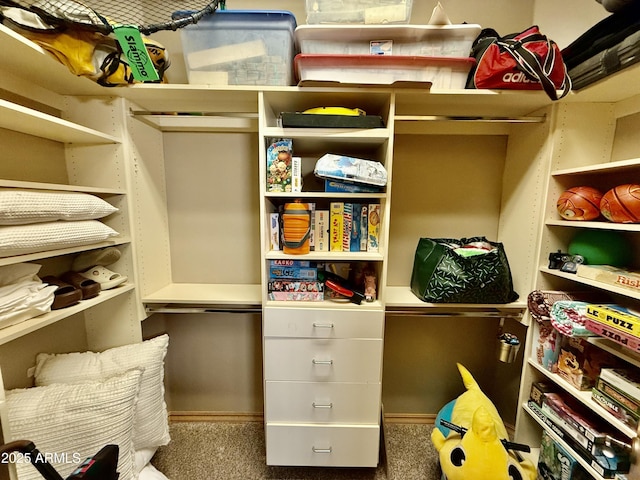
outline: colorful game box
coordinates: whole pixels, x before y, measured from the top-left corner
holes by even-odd
[[[267,192],[292,192],[292,166],[293,144],[292,139],[280,139],[271,139],[267,149],[266,157],[267,163]]]

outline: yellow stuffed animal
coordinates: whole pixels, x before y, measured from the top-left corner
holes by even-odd
[[[463,394],[443,407],[436,418],[436,428],[432,431],[431,439],[439,455],[444,480],[536,480],[536,467],[528,460],[519,461],[517,457],[506,448],[523,447],[509,442],[508,433],[501,418],[494,405],[482,391],[470,372],[462,364],[457,364],[466,390]]]

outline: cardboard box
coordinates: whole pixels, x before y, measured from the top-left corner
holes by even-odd
[[[561,343],[555,373],[557,373],[574,387],[580,390],[590,390],[594,386],[602,368],[616,365],[618,363],[613,356],[588,342],[587,338],[579,337],[571,337],[561,336]]]

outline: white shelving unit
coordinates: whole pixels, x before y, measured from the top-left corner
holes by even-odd
[[[548,252],[565,248],[570,231],[580,229],[612,229],[636,238],[639,228],[596,222],[570,225],[554,216],[555,198],[568,184],[587,178],[608,183],[640,173],[639,159],[610,160],[617,121],[640,112],[640,66],[634,66],[554,104],[541,92],[309,87],[213,87],[202,85],[139,85],[108,90],[70,74],[41,49],[0,24],[0,87],[43,106],[42,110],[15,100],[0,100],[0,125],[9,148],[23,141],[20,159],[28,167],[18,170],[8,155],[3,158],[0,185],[6,188],[43,188],[94,193],[118,204],[121,212],[108,222],[122,234],[116,241],[0,260],[0,265],[41,260],[47,273],[62,273],[76,253],[109,245],[121,246],[123,257],[113,268],[130,278],[127,285],[90,301],[0,331],[0,360],[6,388],[24,386],[5,373],[23,370],[37,351],[18,350],[16,339],[46,331],[53,349],[99,349],[141,340],[144,317],[168,310],[172,313],[262,311],[264,316],[265,377],[268,462],[273,464],[374,465],[378,459],[383,349],[389,316],[433,316],[434,339],[451,329],[440,318],[509,319],[526,332],[519,395],[495,395],[507,411],[513,403],[517,412],[516,441],[538,446],[542,427],[524,408],[532,381],[549,378],[627,436],[634,434],[601,411],[591,401],[528,361],[534,326],[526,313],[526,294],[534,288],[589,287],[608,291],[636,303],[638,295],[545,268]],[[295,198],[324,202],[345,198],[376,201],[382,205],[381,250],[377,253],[312,253],[304,259],[341,262],[368,261],[377,266],[379,301],[360,306],[339,304],[301,305],[266,300],[266,265],[270,259],[292,258],[267,250],[266,215],[280,204]],[[333,382],[278,374],[289,358],[271,349],[309,344],[309,335],[276,330],[278,315],[303,323],[319,313],[323,320],[368,319],[365,328],[329,338],[337,346],[355,343],[372,355],[376,377],[352,376],[346,382],[353,388],[370,385],[363,394],[376,413],[363,420],[345,414],[338,419],[285,417],[272,410],[282,392],[271,398],[270,387],[290,387],[298,396]],[[438,305],[421,303],[408,288],[413,251],[418,236],[467,236],[480,232],[506,244],[520,300],[508,305]],[[264,191],[265,138],[291,137],[307,164],[328,148],[372,155],[383,162],[391,174],[385,194],[346,195],[307,191],[297,194],[274,194]],[[361,131],[322,129],[312,131],[277,127],[278,113],[331,104],[354,104],[384,116],[386,128]],[[314,445],[319,461],[304,454],[270,450],[275,438],[304,439],[313,431],[340,437],[335,445]],[[390,355],[384,375],[402,377],[403,365]],[[81,341],[64,338],[69,321],[84,328]],[[447,400],[430,391],[424,408],[436,411]],[[363,457],[354,456],[343,439],[363,439]],[[469,354],[487,339],[471,334],[463,354]],[[452,195],[451,177],[460,178],[467,196]],[[482,375],[491,375],[489,359],[468,356],[469,361],[483,362]],[[605,342],[594,343],[620,357],[623,353]],[[194,368],[194,375],[201,379],[211,373]],[[452,352],[438,362],[455,364]],[[349,453],[332,460],[339,447]],[[624,358],[638,367],[637,359]]]

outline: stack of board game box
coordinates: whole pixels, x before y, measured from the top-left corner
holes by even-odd
[[[270,260],[269,265],[268,298],[272,300],[295,301],[322,301],[324,298],[324,284],[318,280],[318,268],[314,262],[298,260]]]
[[[640,376],[632,368],[603,368],[592,392],[592,398],[606,410],[616,418],[630,427],[636,430],[640,419]]]
[[[630,465],[629,451],[623,447],[625,441],[616,437],[620,435],[600,419],[596,419],[590,411],[578,403],[569,395],[560,391],[558,387],[542,382],[535,382],[532,386],[528,407],[548,429],[564,442],[604,478],[614,478],[616,474],[628,472]]]
[[[593,304],[586,307],[586,321],[585,326],[588,330],[627,348],[635,352],[640,352],[640,315],[631,310],[621,306],[613,304]]]

